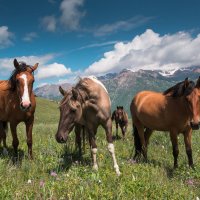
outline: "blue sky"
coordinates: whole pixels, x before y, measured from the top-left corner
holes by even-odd
[[[117,72],[125,68],[129,68],[133,70],[146,69],[174,70],[174,68],[189,67],[195,65],[200,66],[200,26],[199,22],[200,18],[200,1],[196,0],[169,0],[167,1],[155,0],[150,1],[144,0],[137,1],[133,0],[75,0],[21,0],[17,1],[5,0],[0,0],[0,79],[7,79],[13,67],[12,61],[15,57],[30,64],[36,62],[40,63],[36,77],[36,86],[48,83],[72,82],[78,75],[97,75],[104,74],[108,72]]]

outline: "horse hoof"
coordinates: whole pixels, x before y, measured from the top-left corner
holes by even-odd
[[[190,167],[190,168],[194,170],[195,170],[194,164],[188,166]]]
[[[136,159],[130,159],[127,161],[131,164],[136,164],[137,163]]]
[[[98,165],[96,164],[97,165],[93,165],[93,169],[96,171],[98,171]]]
[[[3,148],[3,155],[6,156],[8,155],[8,150],[5,148]]]
[[[122,175],[120,174],[122,173],[118,170],[116,170],[117,177],[118,176]]]

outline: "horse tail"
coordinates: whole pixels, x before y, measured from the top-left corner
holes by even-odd
[[[134,127],[133,133],[134,139],[135,151],[135,155],[136,155],[142,151],[142,146],[140,140],[139,134],[137,129],[135,125]]]
[[[115,118],[115,111],[113,111],[111,118],[112,122]]]

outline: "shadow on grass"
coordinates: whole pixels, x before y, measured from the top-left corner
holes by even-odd
[[[78,150],[72,150],[69,145],[68,147],[66,144],[64,153],[60,155],[60,162],[56,168],[49,170],[49,172],[54,171],[59,172],[57,173],[64,171],[68,171],[72,166],[73,165],[86,166],[90,166],[92,163],[91,157],[87,155],[84,153],[82,153],[81,157]]]
[[[117,135],[113,135],[112,138],[114,141],[117,140],[121,140],[123,138],[121,136]]]
[[[148,163],[154,166],[158,166],[162,168],[164,168],[164,169],[166,172],[168,179],[172,179],[174,177],[174,173],[175,169],[174,170],[173,166],[163,164],[161,161],[153,159],[149,160],[148,159]]]
[[[21,166],[22,162],[23,158],[24,160],[25,154],[24,156],[24,151],[20,149],[18,149],[18,153],[19,154],[15,155],[13,148],[9,147],[7,147],[7,151],[6,155],[4,152],[3,154],[3,147],[0,147],[0,159],[8,159],[8,163],[12,163],[14,165]]]

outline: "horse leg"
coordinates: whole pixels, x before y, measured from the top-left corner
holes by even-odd
[[[76,125],[75,128],[75,132],[76,140],[75,138],[76,142],[75,140],[76,144],[77,146],[78,144],[79,153],[79,157],[80,159],[82,155],[81,142],[81,134],[82,126]]]
[[[188,158],[189,167],[195,168],[194,167],[192,155],[191,140],[192,133],[192,129],[190,128],[189,130],[184,133],[184,139],[186,151]]]
[[[137,127],[140,140],[142,153],[144,158],[145,162],[147,162],[147,150],[146,143],[144,135],[144,127],[141,125],[140,125]]]
[[[82,126],[82,133],[83,147],[83,151],[85,154],[85,144],[86,140],[85,135],[85,128],[86,127]]]
[[[32,130],[34,121],[34,117],[32,117],[27,121],[25,122],[26,128],[27,143],[28,149],[28,157],[31,159],[33,159],[32,150]]]
[[[91,154],[93,162],[93,169],[98,170],[97,157],[96,159],[97,150],[97,146],[95,140],[95,136],[93,132],[94,131],[89,131],[89,141],[91,149]]]
[[[121,130],[123,138],[124,141],[125,138],[125,126],[124,125],[120,125]]]
[[[114,143],[113,145],[112,134],[112,122],[110,117],[105,124],[102,124],[104,129],[105,129],[107,141],[108,143],[108,149],[112,156],[114,167],[115,170],[118,176],[120,175],[119,166],[118,166],[115,154]]]
[[[14,154],[16,158],[18,155],[18,149],[19,141],[17,136],[17,132],[16,127],[17,129],[17,124],[16,123],[12,123],[11,121],[10,126],[10,127],[13,139],[12,143],[14,151]]]
[[[146,148],[148,147],[150,136],[151,136],[153,132],[154,131],[148,128],[147,127],[144,134],[145,138]]]
[[[178,162],[177,162],[179,151],[178,146],[177,133],[173,131],[171,131],[170,134],[170,136],[172,144],[173,150],[174,164],[174,168],[177,168],[178,166]]]
[[[0,144],[3,139],[3,155],[8,155],[7,146],[6,142],[7,130],[8,132],[7,122],[0,122]]]

